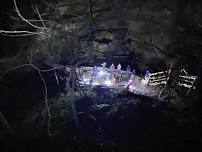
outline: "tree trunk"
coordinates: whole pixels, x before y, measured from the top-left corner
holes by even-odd
[[[76,128],[79,128],[79,123],[78,119],[77,112],[75,104],[75,96],[74,92],[75,86],[76,70],[74,66],[72,66],[70,71],[71,75],[70,73],[71,77],[71,81],[70,94],[70,101],[72,109],[73,115],[73,116],[75,123]]]

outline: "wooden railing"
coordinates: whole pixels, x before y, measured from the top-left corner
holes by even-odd
[[[165,71],[153,73],[150,75],[148,79],[150,79],[148,81],[148,85],[154,86],[161,85],[166,85],[169,79],[169,77],[171,70],[167,71]]]
[[[179,75],[177,83],[178,86],[187,88],[188,89],[187,94],[189,94],[189,93],[192,89],[196,89],[195,85],[196,79],[197,81],[197,76],[187,75]]]
[[[160,72],[152,73],[148,79],[148,85],[153,86],[161,85],[165,85],[167,84],[169,79],[170,79],[170,74],[171,70],[167,71],[164,71]],[[195,88],[195,83],[197,79],[197,76],[190,75],[186,72],[183,74],[181,74],[177,76],[176,82],[178,86],[183,87],[188,89],[187,95],[189,93],[191,89],[195,89],[196,87]]]

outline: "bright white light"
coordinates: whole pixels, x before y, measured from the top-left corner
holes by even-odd
[[[144,85],[148,84],[148,80],[146,79],[142,79],[141,82],[141,84],[145,84]]]
[[[84,85],[85,84],[90,84],[89,80],[85,78],[83,80]]]
[[[99,72],[99,75],[105,75],[105,72],[103,70]]]
[[[99,85],[99,83],[97,82],[93,82],[92,85]]]
[[[105,83],[107,86],[111,86],[112,84],[112,82],[108,80],[106,80]]]
[[[83,80],[83,82],[87,82],[88,81],[85,77]]]
[[[129,90],[133,91],[134,89],[135,91],[135,86],[131,85],[129,85]]]
[[[131,80],[130,78],[129,83],[132,83],[132,79]]]

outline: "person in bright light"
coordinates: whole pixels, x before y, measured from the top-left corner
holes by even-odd
[[[98,70],[97,66],[94,66],[93,69],[93,73],[94,81],[97,80],[98,76]]]
[[[147,78],[148,80],[151,74],[148,70],[145,72],[144,79],[146,80]]]
[[[110,70],[111,74],[114,74],[115,67],[113,63],[112,63],[110,67]]]
[[[127,83],[126,83],[124,87],[127,89],[129,89],[129,88],[133,81],[132,79],[129,79]]]
[[[130,89],[130,85],[131,86],[133,82],[135,77],[134,74],[131,74],[129,79],[127,83],[125,84],[125,88],[128,89]]]
[[[151,74],[148,70],[145,72],[144,79],[142,80],[142,84],[146,85],[146,83],[147,85]]]
[[[131,71],[131,69],[130,65],[127,65],[126,70],[128,74],[128,77]]]
[[[117,66],[117,70],[120,71],[121,70],[121,66],[120,62]]]
[[[105,62],[101,64],[103,68],[106,68],[107,62],[106,64]]]
[[[102,66],[102,70],[105,71],[106,69],[107,62],[106,64],[105,62],[101,64]]]
[[[115,74],[112,74],[112,82],[115,83],[116,81]]]

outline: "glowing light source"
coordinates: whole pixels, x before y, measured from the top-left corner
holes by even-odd
[[[135,86],[131,85],[129,85],[129,90],[134,90],[135,88]]]
[[[99,83],[95,81],[95,82],[92,83],[92,85],[99,85]]]
[[[99,73],[99,75],[105,75],[105,73],[102,69]]]
[[[110,86],[112,85],[112,82],[108,80],[106,80],[105,83],[105,85]]]
[[[89,79],[83,78],[83,83],[86,84],[90,84]]]
[[[141,82],[141,84],[145,85],[149,83],[147,82],[150,80],[146,79],[142,79]]]
[[[88,81],[85,77],[83,80],[83,82],[87,82]]]

